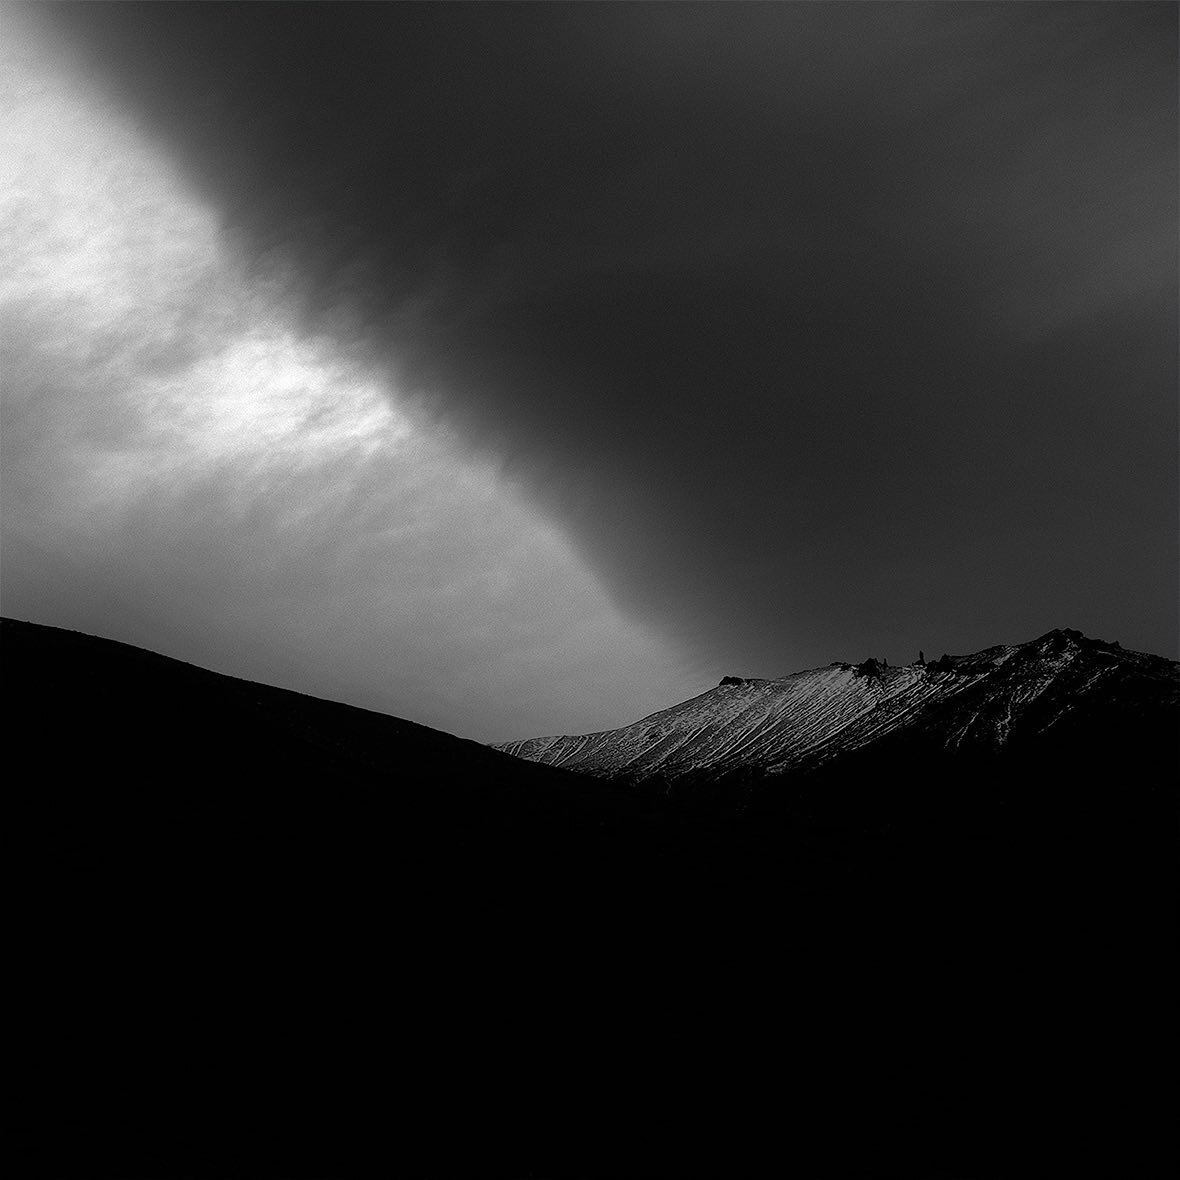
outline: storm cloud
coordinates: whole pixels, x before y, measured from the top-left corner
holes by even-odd
[[[393,409],[444,433],[472,462],[488,464],[551,524],[623,613],[699,667],[762,676],[843,658],[976,648],[1066,625],[1165,653],[1176,649],[1176,12],[1172,4],[314,5],[55,5],[38,15],[213,214],[247,288],[268,290],[297,346],[318,340],[370,374]],[[192,334],[166,348],[201,348]],[[382,476],[363,488],[380,503]]]
[[[514,492],[493,461],[398,400],[386,377],[344,342],[302,328],[283,297],[287,284],[249,269],[219,218],[118,103],[103,97],[51,39],[6,15],[0,147],[4,272],[0,279],[0,337],[3,341],[2,584],[5,613],[118,638],[231,673],[350,701],[483,738],[598,720],[610,724],[692,689],[678,652],[621,615],[561,533]]]

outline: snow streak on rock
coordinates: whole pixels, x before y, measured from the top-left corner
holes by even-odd
[[[1147,677],[1152,691],[1180,710],[1180,664],[1087,638],[1079,632],[1058,630],[1025,644],[992,647],[971,655],[906,666],[836,664],[765,681],[728,676],[714,689],[622,728],[587,735],[536,738],[501,744],[497,748],[520,757],[595,775],[632,781],[719,778],[738,771],[772,775],[817,766],[838,755],[864,747],[900,730],[921,730],[937,749],[998,751],[1017,735],[1033,738],[1063,723],[1074,711],[1101,696],[1119,697],[1120,685]]]

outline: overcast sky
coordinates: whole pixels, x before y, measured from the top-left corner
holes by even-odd
[[[0,326],[3,348],[3,612],[109,635],[215,668],[373,707],[484,740],[620,725],[735,674],[771,676],[836,660],[967,651],[1065,626],[1173,656],[1177,647],[1177,8],[1171,4],[69,5],[3,9]]]

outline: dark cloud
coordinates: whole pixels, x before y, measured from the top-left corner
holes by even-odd
[[[395,405],[382,374],[345,340],[303,330],[282,297],[290,284],[249,269],[213,211],[193,193],[120,104],[102,96],[56,41],[9,9],[0,54],[0,370],[2,378],[0,596],[6,614],[118,638],[230,673],[349,701],[483,738],[620,723],[695,692],[701,682],[676,649],[622,614],[566,539],[453,433]]]
[[[1176,648],[1176,19],[1174,5],[56,5],[47,15],[199,185],[260,276],[281,275],[309,330],[329,331],[389,366],[403,395],[497,459],[559,521],[623,606],[745,674],[770,674],[839,657],[977,647],[1067,624],[1158,651]]]

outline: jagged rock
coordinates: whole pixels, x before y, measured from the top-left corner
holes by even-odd
[[[854,671],[854,675],[858,677],[880,677],[887,664],[871,657],[855,667]]]

